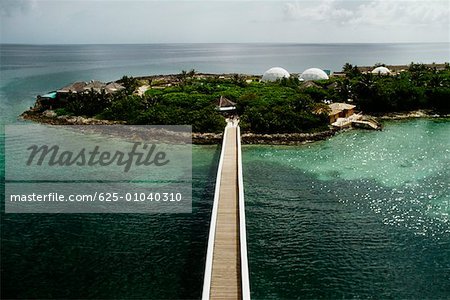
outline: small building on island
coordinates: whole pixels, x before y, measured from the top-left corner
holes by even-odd
[[[57,92],[55,91],[42,95],[43,96],[39,95],[37,97],[36,103],[43,107],[57,107],[58,103],[57,94]]]
[[[330,111],[328,115],[329,115],[330,124],[332,124],[337,121],[338,118],[347,118],[353,115],[354,113],[355,105],[353,105],[345,103],[332,103],[330,104],[329,105]]]
[[[221,112],[234,112],[236,109],[236,103],[230,100],[223,96],[221,96],[217,101],[216,105],[216,109]]]
[[[300,81],[305,81],[324,80],[328,80],[329,78],[329,76],[323,70],[316,68],[310,68],[306,70],[299,76]]]
[[[73,83],[68,85],[57,90],[58,95],[59,94],[74,93],[78,93],[83,92],[87,84],[86,82],[75,82]]]
[[[371,71],[372,74],[377,75],[390,75],[391,73],[391,71],[387,68],[383,66],[378,66],[380,67],[377,67]]]
[[[271,68],[264,73],[261,80],[264,82],[274,82],[283,78],[289,78],[290,76],[289,72],[283,68],[279,67],[275,67]]]
[[[328,105],[329,107],[329,116],[330,124],[335,127],[340,128],[354,127],[375,130],[381,130],[382,125],[373,118],[365,116],[360,113],[355,114],[355,106],[347,103],[332,103]]]
[[[101,93],[102,91],[106,92],[106,84],[97,80],[93,80],[89,82],[88,82],[86,86],[84,87],[84,91],[86,91],[87,92],[92,90],[98,93]]]
[[[37,96],[36,104],[35,105],[35,109],[40,111],[57,109],[65,106],[69,100],[72,94],[86,94],[93,90],[96,93],[104,93],[107,95],[111,95],[126,88],[118,83],[112,82],[107,84],[96,80],[93,80],[89,82],[78,81],[54,91],[41,96]]]
[[[105,90],[108,95],[108,93],[111,94],[125,89],[125,87],[120,84],[119,84],[115,82],[111,82],[105,86]]]
[[[125,89],[125,87],[115,82],[112,82],[107,84],[97,80],[93,80],[88,82],[76,82],[66,86],[56,91],[58,95],[72,93],[84,93],[93,90],[98,93],[101,93],[103,90],[107,94],[111,94],[121,90]]]
[[[312,81],[306,81],[302,83],[301,88],[320,88],[322,87]]]

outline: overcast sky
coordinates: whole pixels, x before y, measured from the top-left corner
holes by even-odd
[[[283,1],[169,1],[81,0],[76,1],[64,0],[0,0],[1,17],[0,42],[5,43],[52,44],[79,43],[152,43],[173,42],[177,43],[194,42],[293,42],[297,43],[392,42],[450,42],[450,0],[442,0],[404,1],[400,0],[345,0]]]

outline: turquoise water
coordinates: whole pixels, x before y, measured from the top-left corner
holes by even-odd
[[[446,120],[421,120],[386,122],[384,131],[352,131],[341,133],[329,140],[297,147],[273,146],[244,146],[244,180],[246,196],[250,271],[252,293],[255,298],[273,299],[292,298],[359,298],[442,299],[450,296],[450,167],[450,122]]]
[[[386,123],[383,132],[353,131],[340,134],[327,141],[301,146],[244,146],[244,175],[246,194],[251,290],[254,299],[303,298],[307,299],[328,298],[447,298],[450,293],[449,172],[449,120],[418,120]],[[129,214],[39,215],[4,214],[4,204],[1,209],[1,298],[151,298],[155,299],[200,298],[219,146],[193,146],[193,213],[148,215]],[[239,72],[260,74],[273,65],[281,65],[296,73],[312,65],[337,70],[347,61],[355,64],[427,62],[448,60],[448,44],[320,45],[208,45],[182,45],[0,46],[0,181],[4,181],[4,153],[3,124],[22,124],[16,117],[34,103],[36,94],[43,94],[77,80],[114,80],[124,75],[168,74],[193,68],[205,72]],[[4,196],[4,184],[0,185],[0,198]]]

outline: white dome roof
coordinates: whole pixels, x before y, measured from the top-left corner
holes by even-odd
[[[389,74],[391,73],[389,69],[385,67],[379,66],[381,67],[376,67],[373,71],[372,69],[372,74]]]
[[[282,78],[285,77],[285,78],[289,78],[290,76],[289,72],[284,69],[285,68],[278,67],[275,67],[271,68],[264,73],[262,77],[262,81],[268,81],[272,82]]]
[[[317,68],[310,68],[306,70],[300,75],[300,80],[306,80],[304,81],[313,80],[325,80],[329,79],[328,75],[322,70]]]

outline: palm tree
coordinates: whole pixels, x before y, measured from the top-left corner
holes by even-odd
[[[182,70],[180,74],[177,76],[180,81],[180,86],[183,87],[185,86],[188,72],[186,70]]]
[[[192,78],[197,73],[195,69],[191,69],[187,74],[187,76]]]

